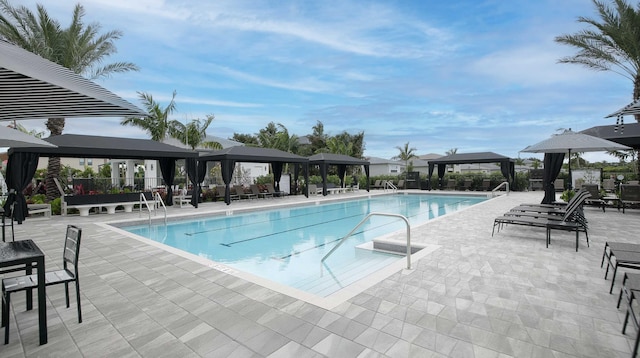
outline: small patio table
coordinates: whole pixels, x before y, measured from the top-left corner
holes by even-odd
[[[4,268],[13,267],[5,270],[0,270],[0,273],[14,272],[25,270],[27,275],[31,275],[34,265],[37,270],[37,278],[38,284],[37,288],[39,325],[39,333],[40,345],[46,344],[48,340],[46,312],[45,264],[44,254],[36,244],[31,240],[20,240],[22,241],[6,242],[0,243],[0,269]],[[32,294],[31,290],[27,290],[27,310],[32,310]]]

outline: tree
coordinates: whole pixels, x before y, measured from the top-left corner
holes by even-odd
[[[175,101],[176,91],[174,91],[170,102],[164,109],[160,107],[160,104],[154,100],[151,94],[142,92],[138,92],[140,98],[146,111],[150,115],[146,117],[128,117],[122,120],[120,124],[138,127],[144,130],[149,134],[151,139],[155,141],[162,142],[167,138],[172,130],[171,128],[181,124],[174,120],[169,120],[169,116],[175,111],[176,106]]]
[[[253,146],[259,146],[259,142],[256,136],[250,134],[234,133],[231,139],[231,140],[242,143],[246,145]]]
[[[7,0],[0,0],[0,38],[51,61],[70,69],[74,72],[92,79],[109,76],[114,73],[137,71],[138,67],[134,64],[129,62],[118,62],[102,65],[104,60],[117,52],[114,42],[122,36],[122,32],[115,30],[100,34],[100,25],[96,23],[88,24],[83,23],[84,9],[81,4],[76,5],[73,11],[71,24],[67,28],[63,28],[58,21],[50,17],[43,5],[37,5],[37,15],[24,6],[12,7]],[[52,178],[59,177],[61,170],[59,157],[49,157],[46,183],[47,199],[52,200],[60,195]],[[65,118],[49,118],[45,123],[52,136],[63,134],[65,123]]]
[[[409,160],[414,159],[412,158],[417,158],[417,155],[415,154],[416,148],[410,147],[409,142],[406,142],[403,147],[397,146],[395,148],[399,150],[399,154],[392,159],[401,160],[405,162],[405,167],[408,167],[409,163],[408,165]]]
[[[176,121],[171,121],[171,125],[169,128],[169,134],[173,137],[177,139],[182,143],[188,146],[193,150],[199,147],[202,147],[217,150],[222,149],[222,145],[218,142],[212,141],[205,141],[207,136],[205,131],[215,118],[213,114],[207,115],[207,119],[203,122],[199,119],[192,120],[192,121],[185,125]]]
[[[458,148],[453,148],[451,149],[446,151],[445,154],[446,156],[455,155],[457,152]]]
[[[631,80],[633,84],[633,100],[640,98],[640,42],[640,8],[636,9],[624,0],[613,0],[614,6],[610,7],[602,1],[592,0],[599,15],[599,20],[580,16],[577,21],[591,26],[593,28],[584,30],[572,35],[562,35],[555,38],[556,42],[574,47],[578,50],[577,55],[561,58],[559,63],[569,63],[582,65],[597,71],[610,71],[621,75]],[[640,116],[636,114],[636,120],[640,122]]]

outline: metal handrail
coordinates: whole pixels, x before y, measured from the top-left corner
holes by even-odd
[[[153,200],[154,212],[158,207],[158,205],[162,205],[164,212],[164,220],[166,225],[167,219],[167,210],[165,205],[159,193],[157,192],[153,194],[154,202]],[[151,213],[152,209],[144,194],[145,193],[140,193],[140,216],[142,213],[143,207],[146,206],[148,212],[148,216],[149,224],[151,223]]]
[[[495,192],[497,191],[504,186],[506,186],[506,192],[508,196],[510,191],[509,187],[509,183],[505,181],[500,184],[495,188],[492,191],[492,196],[495,196]]]
[[[397,191],[397,187],[390,181],[388,180],[384,182],[384,188],[382,189],[387,190],[389,188],[395,191]]]
[[[362,225],[372,216],[380,216],[395,217],[403,219],[406,224],[407,228],[407,245],[406,243],[407,251],[407,269],[411,269],[411,252],[410,229],[410,224],[408,219],[404,216],[399,214],[372,212],[363,219],[345,236],[321,259],[321,267],[324,262],[338,247],[342,245],[344,241],[348,238]]]

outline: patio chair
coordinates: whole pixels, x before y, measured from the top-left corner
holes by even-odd
[[[456,188],[456,183],[457,183],[455,179],[449,179],[447,183],[446,190],[455,190]]]
[[[612,280],[609,293],[612,293],[618,268],[620,267],[630,269],[640,269],[640,245],[623,243],[607,242],[605,245],[605,251],[603,254],[603,263],[605,258],[607,258],[607,266],[604,278],[607,279],[610,266],[613,269]]]
[[[603,189],[607,192],[615,192],[615,180],[613,179],[603,179]]]
[[[226,187],[223,185],[219,185],[215,187],[216,193],[216,200],[220,200],[224,201],[225,199],[225,193]],[[239,200],[239,195],[235,194],[235,193],[232,187],[230,189],[230,200]]]
[[[371,189],[383,189],[384,187],[382,183],[382,180],[376,180],[374,184],[371,187]]]
[[[624,213],[627,206],[631,207],[631,206],[640,204],[640,185],[626,184],[620,184],[620,196],[619,201],[622,207]]]
[[[465,179],[463,185],[458,189],[464,191],[470,190],[473,182],[471,179]]]
[[[640,274],[625,273],[620,294],[618,301],[618,307],[619,307],[624,293],[626,298],[627,308],[625,319],[623,323],[622,334],[626,334],[626,328],[630,318],[636,330],[636,336],[633,351],[631,357],[636,357],[638,351],[640,340],[640,324],[638,317],[634,311],[634,306],[633,302],[638,294],[640,293]]]
[[[284,197],[286,193],[283,191],[276,191],[273,185],[274,184],[269,183],[267,184],[265,184],[268,194],[269,193],[274,197]]]
[[[238,185],[234,187],[236,195],[238,195],[240,199],[256,199],[259,197],[258,196],[252,193],[249,193],[245,192],[244,186]]]
[[[2,239],[5,243],[6,227],[10,226],[11,228],[12,237],[12,241],[15,241],[14,223],[13,214],[14,207],[15,203],[15,200],[14,202],[10,204],[8,208],[4,209],[1,220],[2,230]]]
[[[565,190],[564,185],[564,179],[556,179],[554,182],[554,187],[556,192],[562,192]]]
[[[483,179],[481,189],[483,191],[487,191],[491,190],[491,180],[489,179]]]
[[[405,180],[399,180],[396,186],[399,189],[405,189]]]
[[[499,231],[502,226],[506,224],[520,225],[534,227],[541,227],[546,229],[546,247],[549,246],[551,239],[551,230],[575,231],[576,235],[576,251],[578,251],[579,245],[579,232],[585,232],[587,244],[589,247],[588,229],[586,221],[583,216],[575,213],[589,195],[587,193],[580,196],[580,199],[567,206],[566,210],[559,221],[557,218],[551,217],[547,214],[540,213],[535,217],[512,215],[505,215],[495,218],[492,233],[492,237],[497,226]]]
[[[82,230],[76,226],[68,225],[66,231],[63,253],[63,269],[55,271],[47,271],[45,274],[45,285],[48,286],[60,284],[64,284],[65,290],[66,307],[70,308],[69,297],[69,283],[74,281],[76,290],[77,309],[78,317],[78,323],[82,323],[82,318],[78,269],[78,261]],[[2,295],[3,299],[2,314],[2,324],[5,328],[5,344],[9,344],[9,323],[10,297],[12,293],[37,288],[37,274],[2,279]]]
[[[596,205],[602,208],[603,212],[605,211],[605,202],[602,198],[600,191],[597,184],[583,184],[582,187],[583,188],[588,191],[591,196],[591,197],[586,200],[585,199],[585,204],[590,205]]]
[[[255,197],[262,198],[273,197],[273,194],[268,192],[261,192],[259,188],[256,184],[253,184],[249,186],[253,194],[257,196]]]

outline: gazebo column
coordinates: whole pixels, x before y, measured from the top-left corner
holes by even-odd
[[[126,160],[125,165],[126,165],[126,169],[125,174],[126,172],[125,181],[125,185],[133,187],[135,184],[134,180],[135,174],[135,164],[134,160]]]
[[[112,187],[117,188],[119,188],[120,184],[119,180],[120,178],[120,170],[119,172],[120,161],[115,160],[111,160],[111,183]]]

